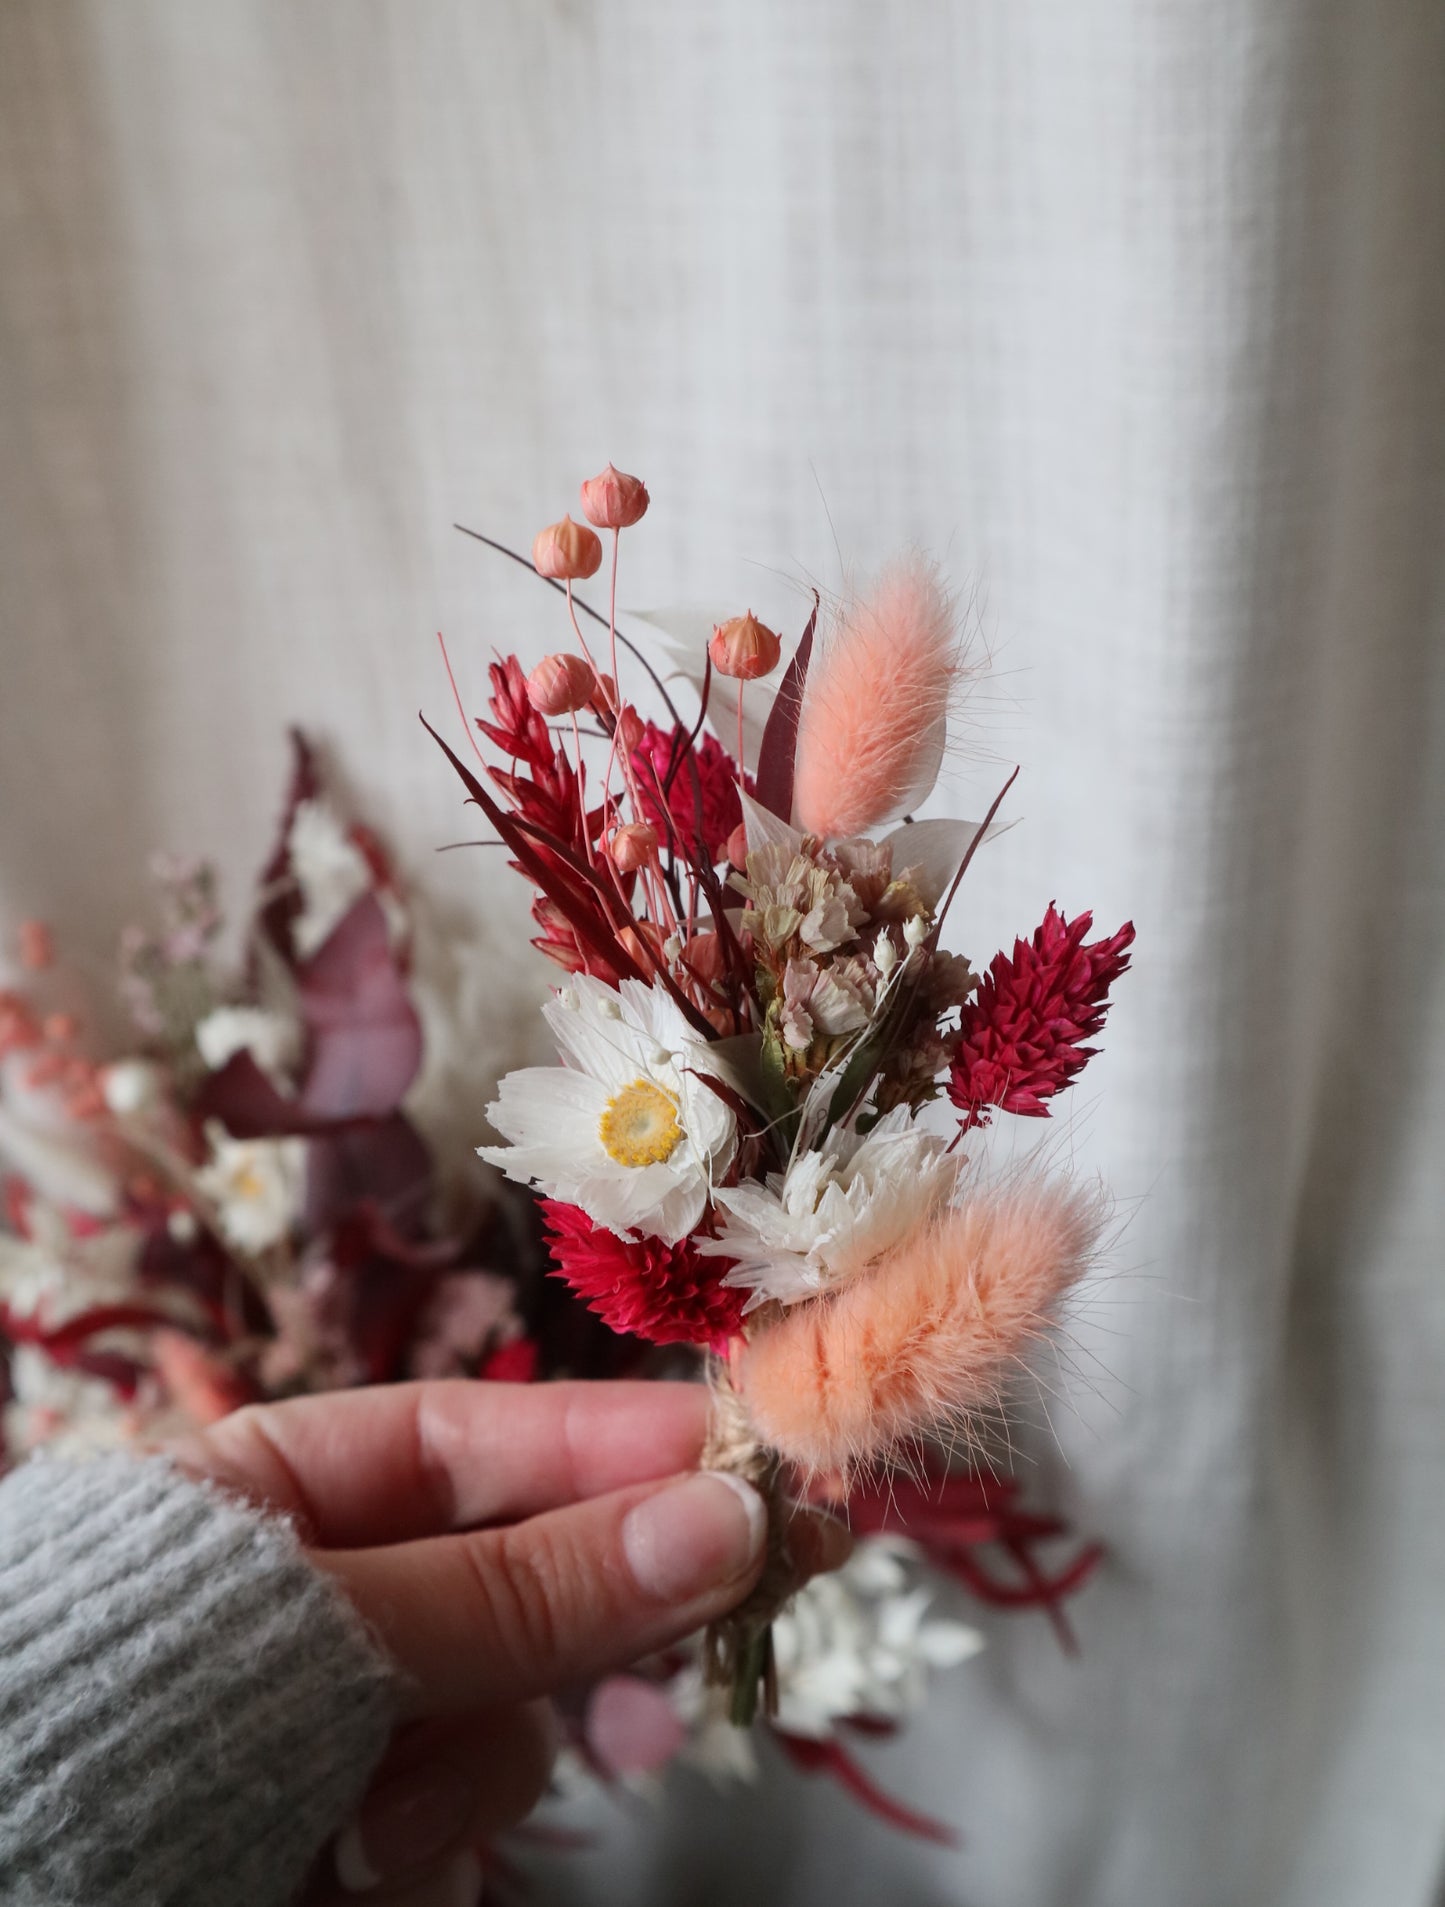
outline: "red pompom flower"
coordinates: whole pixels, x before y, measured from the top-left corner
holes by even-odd
[[[634,751],[632,761],[644,816],[666,839],[667,827],[660,791],[666,788],[666,812],[670,815],[680,851],[689,854],[697,836],[694,780],[686,758],[687,730],[665,730],[649,720]],[[742,819],[736,764],[715,738],[710,735],[691,745],[702,801],[702,837],[713,863],[723,859],[729,837]]]
[[[729,1260],[699,1255],[689,1238],[670,1245],[651,1237],[630,1241],[594,1224],[580,1208],[551,1200],[541,1201],[555,1270],[610,1328],[658,1344],[681,1343],[704,1344],[720,1352],[739,1329],[747,1293],[721,1285]]]
[[[1126,923],[1112,937],[1085,944],[1093,913],[1085,911],[1070,922],[1052,904],[1031,942],[1016,939],[1012,956],[999,952],[961,1016],[959,1048],[950,1072],[949,1097],[963,1114],[963,1130],[988,1123],[987,1107],[1028,1116],[1049,1116],[1044,1101],[1068,1086],[1098,1049],[1082,1043],[1102,1029],[1110,985],[1130,966],[1127,951],[1134,939],[1133,923]]]

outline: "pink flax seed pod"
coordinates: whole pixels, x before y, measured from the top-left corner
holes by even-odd
[[[636,524],[646,512],[650,501],[647,489],[641,479],[619,471],[609,462],[603,472],[581,484],[581,500],[583,513],[589,523],[599,529],[621,529]]]
[[[709,643],[709,652],[713,666],[720,674],[745,681],[751,681],[767,675],[777,666],[781,651],[780,639],[773,631],[756,619],[750,610],[745,615],[733,618],[716,627]]]
[[[634,872],[650,862],[655,855],[658,843],[657,830],[645,823],[627,823],[618,827],[611,836],[608,847],[613,863],[624,873]]]
[[[54,963],[54,940],[52,930],[46,922],[36,919],[28,919],[21,922],[18,929],[19,957],[22,966],[31,971],[44,971]]]
[[[596,677],[596,686],[590,705],[593,711],[600,717],[615,713],[617,708],[617,694],[616,683],[613,677],[605,672],[599,671]]]
[[[564,515],[562,520],[543,529],[535,538],[532,550],[534,567],[540,575],[555,580],[572,581],[585,579],[597,573],[602,561],[602,543],[594,531]]]
[[[969,1422],[997,1403],[1003,1384],[1032,1340],[1040,1335],[1061,1295],[1085,1270],[1101,1236],[1105,1213],[1097,1189],[1041,1175],[983,1192],[922,1222],[891,1254],[832,1294],[794,1305],[746,1343],[738,1374],[741,1391],[760,1437],[810,1474],[852,1473],[862,1465],[893,1462],[921,1437],[967,1430]]]
[[[562,653],[544,657],[527,679],[527,694],[533,708],[545,716],[571,714],[586,708],[596,692],[596,679],[591,665],[583,657]]]

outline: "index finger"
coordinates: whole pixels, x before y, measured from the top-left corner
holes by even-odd
[[[299,1521],[306,1539],[319,1548],[361,1548],[517,1519],[691,1468],[699,1461],[709,1402],[702,1385],[672,1382],[561,1382],[531,1385],[460,1380],[436,1380],[333,1393],[246,1407],[170,1449],[185,1465]]]

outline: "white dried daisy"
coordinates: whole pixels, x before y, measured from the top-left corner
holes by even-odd
[[[534,1184],[555,1199],[580,1207],[594,1223],[620,1234],[642,1233],[674,1243],[691,1233],[703,1216],[715,1181],[731,1164],[736,1142],[735,1115],[707,1081],[725,1077],[673,1001],[660,989],[625,980],[619,991],[580,974],[543,1009],[563,1059],[562,1067],[526,1068],[505,1076],[487,1117],[511,1144],[479,1148],[481,1155],[518,1182]]]
[[[833,1131],[821,1150],[798,1152],[786,1172],[716,1191],[715,1201],[725,1214],[718,1238],[698,1242],[702,1253],[736,1260],[723,1282],[753,1291],[748,1308],[769,1300],[791,1305],[838,1286],[879,1260],[952,1194],[960,1167],[939,1136],[910,1126],[908,1108],[898,1108],[880,1121],[865,1138],[843,1129]]]
[[[912,1543],[888,1535],[863,1540],[840,1570],[810,1580],[773,1624],[779,1695],[778,1725],[786,1731],[825,1740],[843,1718],[862,1716],[895,1722],[925,1702],[930,1674],[963,1662],[983,1646],[980,1634],[959,1621],[930,1613],[934,1599]]]
[[[208,1069],[218,1071],[239,1051],[248,1051],[260,1070],[278,1086],[285,1086],[301,1048],[301,1028],[294,1019],[266,1008],[242,1005],[226,1005],[215,1008],[198,1023],[195,1030],[196,1045]]]
[[[284,1239],[299,1216],[304,1188],[305,1141],[297,1138],[234,1140],[214,1121],[206,1129],[210,1158],[194,1177],[198,1192],[214,1205],[222,1235],[233,1248],[248,1255],[259,1254]]]
[[[36,1202],[29,1211],[29,1238],[0,1233],[0,1306],[17,1317],[32,1320],[51,1330],[89,1308],[131,1302],[139,1296],[138,1267],[144,1237],[137,1228],[121,1223],[79,1235],[55,1208]]]

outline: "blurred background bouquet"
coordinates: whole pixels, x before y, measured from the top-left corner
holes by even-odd
[[[210,865],[166,854],[154,858],[150,917],[121,931],[116,984],[135,1033],[127,1051],[97,1054],[66,998],[72,982],[46,925],[24,923],[0,1001],[0,1149],[5,1221],[0,1233],[0,1371],[6,1460],[167,1436],[259,1399],[437,1376],[528,1383],[552,1378],[698,1374],[702,1354],[684,1341],[656,1345],[595,1315],[596,1291],[559,1276],[539,1202],[476,1164],[473,1131],[447,1094],[447,1071],[458,1063],[467,949],[451,947],[451,987],[417,979],[415,947],[436,925],[375,834],[342,811],[311,745],[298,732],[280,826],[233,960]],[[1027,1507],[1014,1480],[988,1466],[951,1475],[936,1462],[912,1478],[877,1478],[854,1491],[848,1510],[859,1544],[841,1572],[808,1585],[775,1621],[777,1712],[759,1728],[799,1769],[830,1774],[880,1818],[923,1837],[948,1841],[953,1831],[880,1788],[856,1748],[891,1732],[925,1701],[931,1680],[982,1646],[965,1602],[1044,1610],[1066,1648],[1073,1644],[1061,1604],[1090,1574],[1099,1552],[1067,1541],[1062,1521]],[[757,1775],[758,1748],[707,1702],[699,1655],[684,1651],[572,1695],[560,1798],[581,1785],[649,1784],[674,1762],[728,1781]]]

